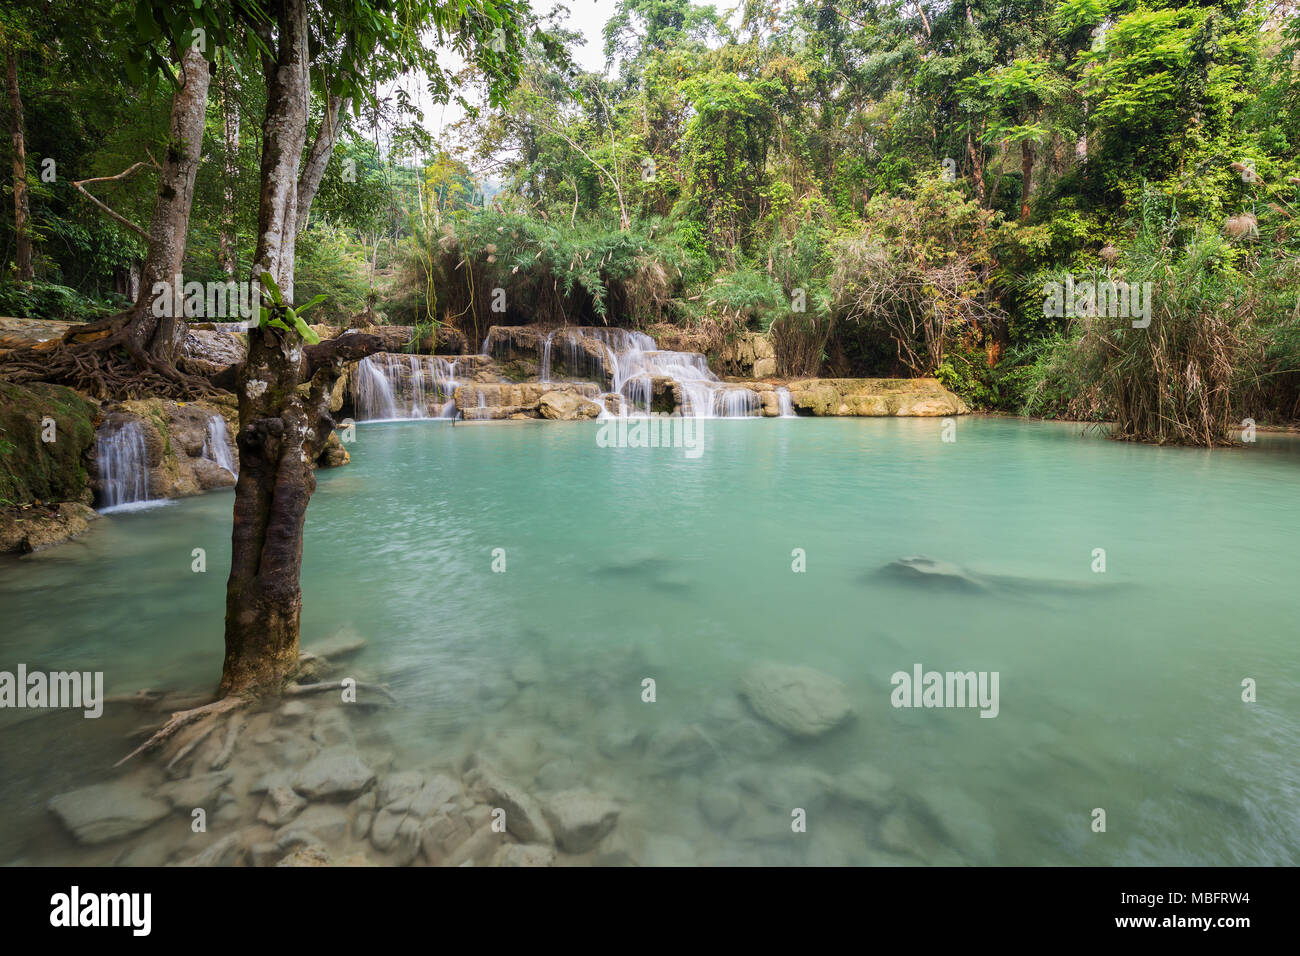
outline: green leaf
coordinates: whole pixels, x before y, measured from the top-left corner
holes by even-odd
[[[321,304],[327,300],[326,294],[319,294],[306,303],[295,307],[296,314],[300,315],[309,309],[313,308]]]
[[[288,313],[300,335],[310,344],[319,344],[320,338],[293,309],[289,309]]]
[[[281,307],[285,306],[282,294],[276,282],[269,272],[264,271],[261,275],[261,280],[268,294],[276,306]]]

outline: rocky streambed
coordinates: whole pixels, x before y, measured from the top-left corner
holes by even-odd
[[[653,711],[635,678],[643,666],[633,651],[613,650],[593,662],[582,693],[553,681],[543,657],[525,657],[478,689],[478,711],[450,731],[433,730],[418,747],[405,724],[423,719],[367,680],[355,656],[364,642],[346,638],[314,651],[314,678],[332,684],[343,674],[360,678],[353,701],[338,691],[304,694],[188,730],[155,755],[140,756],[107,779],[53,795],[46,808],[64,835],[11,862],[25,864],[280,866],[355,865],[441,866],[958,864],[991,852],[989,836],[961,809],[944,824],[950,809],[905,792],[884,769],[857,758],[825,770],[827,744],[854,727],[856,702],[841,681],[811,668],[772,661],[749,665],[700,718],[684,722],[641,720]],[[173,708],[150,695],[114,704],[119,724],[138,706]]]

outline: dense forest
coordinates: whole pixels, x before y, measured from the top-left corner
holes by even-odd
[[[567,54],[581,40],[558,5],[518,50],[520,83],[488,94],[494,66],[472,59],[458,71],[401,80],[392,57],[365,65],[352,96],[332,92],[329,61],[313,80],[312,133],[326,126],[323,178],[297,245],[297,299],[324,296],[321,319],[456,325],[477,342],[492,323],[564,322],[638,327],[707,353],[743,329],[770,333],[780,375],[935,376],[974,407],[1081,420],[1118,420],[1129,437],[1214,444],[1242,418],[1282,425],[1300,417],[1300,239],[1296,222],[1300,169],[1300,26],[1291,3],[1079,1],[947,4],[811,0],[704,6],[683,0],[621,0],[605,31],[606,72],[580,72]],[[98,318],[121,309],[136,292],[160,153],[167,148],[175,71],[157,51],[163,33],[144,2],[40,0],[5,12],[2,23],[12,167],[0,229],[0,314],[69,319]],[[249,276],[255,249],[266,83],[253,61],[213,42],[202,147],[183,257],[187,281]],[[457,96],[467,109],[437,137],[429,132],[428,103]]]

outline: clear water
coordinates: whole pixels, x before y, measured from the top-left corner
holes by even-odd
[[[567,755],[585,782],[627,802],[619,825],[694,863],[1296,864],[1300,859],[1300,659],[1295,650],[1296,515],[1300,496],[1300,441],[1266,436],[1249,450],[1162,449],[1113,443],[1062,425],[962,418],[955,443],[941,442],[939,420],[773,420],[705,422],[705,450],[598,447],[599,423],[459,425],[431,422],[360,426],[348,468],[320,473],[305,536],[303,642],[349,627],[371,640],[356,666],[388,682],[403,703],[383,719],[402,761],[448,765],[472,751],[515,755],[524,783],[540,763]],[[80,541],[0,567],[0,668],[104,670],[109,695],[150,687],[211,687],[219,673],[232,492],[221,491],[157,510],[107,517]],[[67,843],[42,809],[49,795],[101,778],[124,751],[123,727],[55,715],[34,719],[0,711],[0,858],[39,861]],[[760,791],[807,767],[838,777],[865,762],[893,776],[918,825],[942,848],[912,857],[880,848],[878,815],[793,788],[810,815],[805,841],[774,840],[710,823],[699,810],[702,791],[754,780],[776,831],[789,833],[790,811]],[[854,700],[856,720],[820,739],[732,749],[738,678],[749,662],[766,659],[812,666],[841,678]],[[999,672],[1000,716],[981,720],[976,710],[892,708],[890,675],[919,663],[926,669]],[[698,765],[674,768],[638,752],[607,759],[597,744],[610,731],[653,733],[696,725],[717,748]],[[920,554],[959,564],[993,583],[977,592],[907,584],[875,573],[895,558]],[[507,676],[521,657],[540,658],[547,676],[520,694]],[[1242,679],[1257,680],[1258,702],[1242,703]],[[192,572],[192,548],[206,548],[207,573]],[[657,702],[641,702],[644,677],[657,681]],[[1106,809],[1107,832],[1091,831],[1093,808]],[[1106,549],[1106,573],[1093,573],[1094,548]],[[806,553],[806,572],[792,572],[794,548]],[[505,572],[493,572],[494,549],[504,549]]]

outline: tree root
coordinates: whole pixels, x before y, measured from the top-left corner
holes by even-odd
[[[291,697],[303,696],[311,694],[343,689],[344,685],[343,680],[306,684],[291,683],[284,688],[283,695]],[[386,696],[390,702],[397,703],[398,700],[386,686],[361,682],[353,682],[354,689],[380,694]]]
[[[96,322],[74,326],[65,333],[61,342],[53,348],[33,346],[13,350],[0,358],[0,377],[16,383],[38,381],[65,385],[87,393],[100,400],[140,398],[155,395],[181,400],[195,400],[219,394],[222,390],[216,387],[204,376],[195,374],[133,347],[127,335],[131,315],[129,311]]]
[[[179,751],[168,763],[169,768],[189,753],[216,728],[223,716],[250,706],[255,699],[249,696],[228,696],[198,707],[173,713],[165,724],[142,744],[129,754],[117,762],[113,767],[119,767],[141,753],[153,749],[167,741],[184,729],[198,722],[203,722],[193,733],[187,736]],[[227,740],[228,744],[233,748],[233,740]]]

